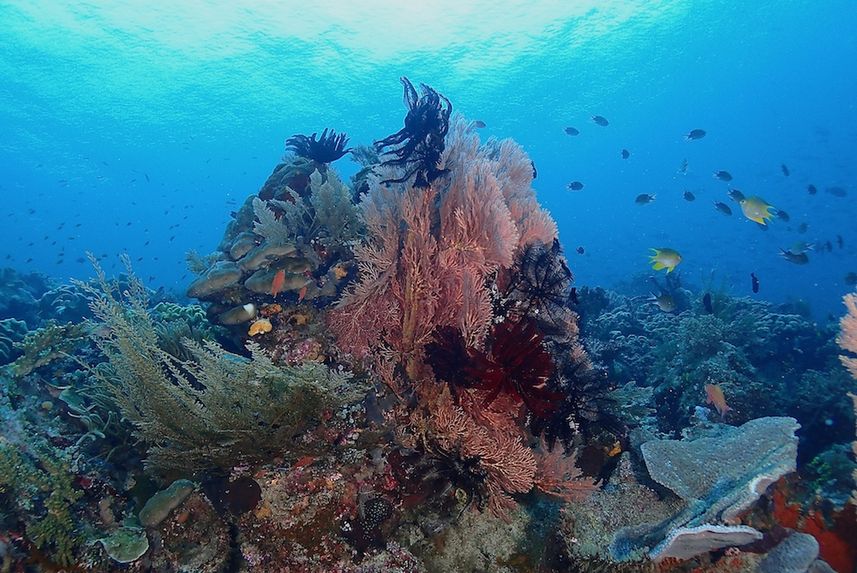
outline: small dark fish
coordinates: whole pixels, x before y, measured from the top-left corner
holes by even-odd
[[[32,208],[28,208],[28,214],[32,215],[36,213],[36,210]]]
[[[570,301],[574,304],[579,304],[579,301],[576,287],[572,287],[570,291],[570,295],[569,297]]]
[[[576,250],[577,253],[583,255],[585,252],[585,250],[583,246],[578,246]]]
[[[647,204],[653,202],[656,198],[656,194],[639,194],[635,199],[635,203],[642,205]]]
[[[78,257],[76,260],[76,261],[78,264],[82,264],[85,262],[85,258],[83,257]]]
[[[33,258],[31,257],[26,259],[25,263],[29,263],[33,261]]]
[[[842,236],[837,234],[836,239],[837,245],[840,249],[844,247],[844,240]]]
[[[609,124],[608,120],[604,117],[599,115],[596,115],[591,118],[593,122],[600,126],[608,126]]]
[[[172,235],[169,239],[170,243],[171,242],[175,239],[175,235]]]
[[[702,299],[703,306],[707,314],[713,314],[713,310],[712,299],[711,294],[706,292]]]
[[[779,210],[776,211],[776,216],[780,219],[786,222],[790,221],[790,217],[789,215],[786,211],[777,209]]]
[[[828,193],[837,197],[844,197],[847,195],[847,191],[841,187],[836,186],[832,187],[825,188]]]
[[[844,278],[845,284],[852,286],[857,285],[857,273],[853,272],[848,272]]]
[[[473,127],[477,128],[478,129],[482,129],[486,127],[486,123],[484,121],[478,120],[474,120],[472,123]]]
[[[573,181],[567,184],[567,188],[571,191],[579,191],[583,189],[584,188],[584,184],[582,182],[578,181]]]
[[[728,196],[735,202],[739,202],[745,199],[744,194],[739,190],[734,188],[730,188],[728,192]]]
[[[784,164],[781,164],[781,169],[783,173],[785,176],[789,176],[790,175],[790,171],[788,167]]]
[[[798,232],[802,234],[807,232],[808,228],[808,224],[804,222],[805,223],[801,223],[798,227]]]
[[[825,248],[827,252],[832,252],[833,248],[831,241],[827,240],[825,243]]]
[[[146,242],[145,240],[144,246],[148,246],[150,243],[150,242],[148,239]]]
[[[717,210],[725,214],[726,215],[732,215],[732,211],[730,207],[724,203],[720,202],[714,202],[714,205]]]
[[[678,170],[678,173],[685,175],[687,174],[688,168],[688,160],[684,159],[681,164]]]
[[[684,191],[683,196],[684,199],[691,202],[695,200],[695,196],[692,192],[688,190],[689,191]]]
[[[817,193],[817,189],[815,185],[811,184],[809,184],[807,188],[809,195],[814,195]]]
[[[148,184],[149,181],[150,183],[150,179],[148,175],[149,174],[144,173],[144,176]]]
[[[143,257],[138,257],[137,260],[137,262],[141,262],[143,259]]]
[[[790,250],[781,249],[781,256],[787,261],[795,264],[802,265],[806,264],[810,261],[806,252],[795,253]]]
[[[712,175],[717,179],[727,182],[731,181],[733,178],[729,172],[724,170],[717,171]]]
[[[686,134],[685,138],[687,141],[696,140],[702,139],[706,135],[706,131],[701,129],[693,129],[687,134]]]
[[[629,150],[625,149],[622,149],[621,154],[622,159],[627,159],[630,157],[630,153]]]
[[[531,160],[531,165],[533,178],[534,180],[537,179],[538,175],[538,174],[534,161]]]
[[[754,293],[758,293],[759,291],[759,281],[755,274],[751,272],[751,284],[752,292]]]
[[[566,134],[572,136],[576,136],[580,134],[579,130],[573,127],[566,127],[564,130]]]

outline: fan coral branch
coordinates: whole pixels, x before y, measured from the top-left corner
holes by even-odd
[[[415,187],[397,190],[372,180],[369,193],[361,204],[363,221],[368,232],[367,242],[355,251],[360,271],[360,281],[347,291],[330,320],[341,346],[358,357],[364,357],[370,349],[381,344],[400,353],[410,376],[416,377],[423,348],[436,329],[447,325],[461,330],[468,345],[481,349],[492,317],[488,304],[490,283],[495,272],[514,263],[516,254],[521,247],[520,232],[507,204],[507,197],[532,199],[532,208],[540,211],[525,175],[530,163],[523,153],[506,153],[503,164],[492,158],[491,146],[480,146],[478,139],[461,119],[456,119],[442,162],[451,175],[442,183],[426,190]],[[395,178],[397,172],[388,166],[382,177]],[[503,180],[517,188],[508,192],[503,187]],[[523,166],[514,165],[513,159],[523,161]]]
[[[576,457],[574,453],[567,455],[560,448],[549,450],[548,446],[543,439],[541,447],[542,454],[536,458],[537,464],[537,469],[535,477],[535,487],[546,494],[558,497],[566,502],[577,501],[590,495],[597,487],[591,480],[581,479],[582,471],[576,467]]]
[[[857,294],[853,293],[844,296],[843,300],[848,311],[846,315],[840,320],[840,333],[837,338],[837,342],[842,349],[852,354],[851,356],[847,355],[840,356],[842,363],[854,378],[857,379],[857,357],[852,356],[857,354]]]

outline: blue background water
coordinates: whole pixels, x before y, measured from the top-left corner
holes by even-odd
[[[80,258],[87,249],[99,255],[127,251],[149,284],[182,290],[189,281],[183,257],[188,248],[207,253],[217,245],[231,210],[256,191],[281,156],[285,137],[331,127],[349,132],[353,144],[366,144],[399,129],[404,115],[399,75],[432,85],[452,101],[457,111],[488,124],[483,134],[514,138],[527,148],[538,168],[537,193],[556,218],[579,284],[611,285],[648,270],[648,247],[669,245],[685,255],[680,269],[687,281],[726,281],[737,294],[750,294],[750,271],[761,277],[761,297],[776,301],[808,299],[818,316],[840,312],[845,273],[857,270],[857,107],[857,33],[857,5],[852,1],[798,2],[567,2],[480,1],[376,2],[255,3],[155,2],[1,2],[0,7],[0,183],[5,213],[0,220],[0,264],[62,277],[90,275],[89,265]],[[763,233],[726,198],[727,185],[711,177],[719,168],[732,172],[737,189],[761,196],[791,214],[791,222],[776,221]],[[833,253],[810,253],[811,264],[796,267],[777,255],[798,240],[834,243]],[[708,130],[707,138],[687,143],[682,136],[694,127]],[[713,200],[730,202],[736,214],[729,218],[714,210]],[[644,192],[658,195],[651,205],[636,206],[633,198]],[[570,193],[564,186],[573,179],[586,183],[582,193]],[[835,184],[848,190],[842,199],[824,191]],[[344,158],[335,167],[350,175],[355,167]],[[588,119],[598,113],[611,123],[601,128]],[[686,188],[698,196],[692,204],[681,199]],[[580,129],[579,137],[565,135],[566,125]],[[684,158],[688,160],[688,175],[676,173]],[[820,188],[816,196],[807,195],[809,182]],[[792,174],[785,178],[779,164],[787,164]],[[837,233],[844,238],[844,249],[835,246]]]

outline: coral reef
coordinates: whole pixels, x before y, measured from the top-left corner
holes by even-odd
[[[403,129],[369,147],[346,148],[347,136],[330,131],[288,139],[289,154],[233,215],[213,254],[188,253],[190,305],[154,299],[123,258],[126,274],[110,280],[92,257],[96,279],[64,286],[2,270],[7,296],[0,311],[0,357],[13,364],[0,370],[0,569],[9,571],[320,572],[346,573],[595,571],[700,573],[853,570],[857,506],[849,502],[853,419],[842,392],[854,336],[857,300],[851,295],[839,340],[792,309],[716,293],[707,311],[675,272],[657,281],[632,279],[632,297],[589,287],[577,290],[553,220],[535,199],[533,163],[520,146],[509,140],[479,141],[475,123],[452,115],[452,105],[434,89],[402,79],[407,110]],[[348,152],[361,166],[347,187],[329,164]],[[705,389],[717,399],[718,415],[704,407]]]
[[[771,483],[795,469],[797,424],[791,418],[760,418],[737,428],[723,425],[696,429],[697,437],[680,440],[648,440],[640,448],[648,477],[670,491],[662,497],[636,477],[629,457],[625,455],[608,486],[603,491],[566,508],[567,538],[576,540],[570,548],[573,553],[618,561],[633,561],[646,557],[656,560],[671,558],[686,559],[721,548],[746,544],[762,539],[762,533],[754,528],[739,523],[740,518],[766,490]],[[645,512],[638,511],[641,503],[646,505]]]
[[[652,389],[657,409],[657,424],[660,430],[675,435],[688,425],[705,401],[705,384],[720,384],[731,411],[724,418],[727,423],[739,424],[758,417],[784,415],[795,417],[802,424],[799,458],[801,465],[834,443],[846,441],[852,435],[853,415],[846,401],[842,399],[842,389],[851,385],[839,364],[838,353],[830,330],[820,329],[807,319],[765,302],[717,294],[714,314],[706,314],[702,308],[692,308],[676,314],[663,312],[653,305],[641,304],[639,299],[604,290],[583,287],[579,292],[580,305],[574,307],[580,315],[581,338],[593,363],[605,369],[611,382],[622,385],[632,382],[637,386]]]

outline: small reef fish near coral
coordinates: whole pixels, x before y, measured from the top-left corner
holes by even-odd
[[[0,572],[327,573],[797,573],[857,573],[857,283],[854,227],[853,110],[846,80],[806,97],[797,85],[821,85],[820,69],[850,69],[857,17],[840,6],[741,7],[554,6],[550,15],[534,4],[418,5],[410,15],[379,5],[282,11],[244,0],[223,9],[156,2],[128,12],[108,3],[0,5],[4,90],[3,188],[9,211],[0,295]],[[730,98],[710,86],[729,69]],[[709,35],[745,39],[739,46],[712,44]],[[787,41],[793,62],[763,42]]]

